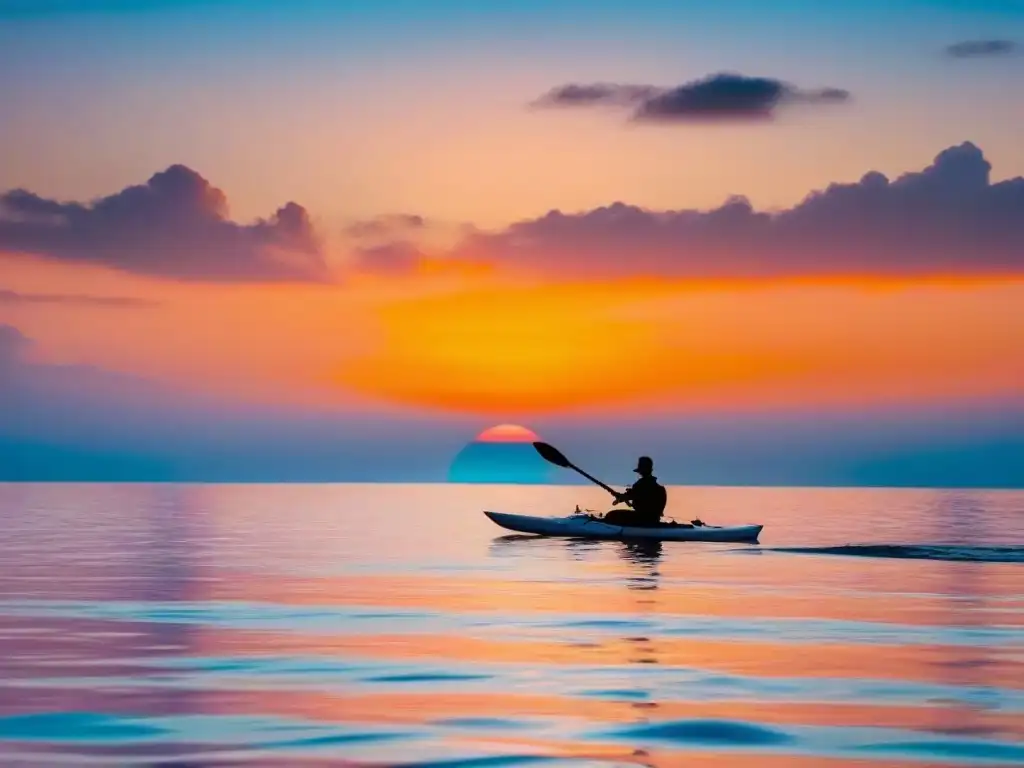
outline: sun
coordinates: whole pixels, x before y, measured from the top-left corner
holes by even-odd
[[[531,430],[520,425],[512,424],[499,424],[483,431],[475,438],[475,442],[502,442],[506,443],[523,442],[535,442],[540,440],[539,436]]]
[[[531,443],[539,441],[538,435],[532,430],[521,425],[505,423],[493,426],[483,431],[463,447],[453,459],[449,468],[448,482],[465,483],[520,484],[547,484],[553,481],[554,466],[542,458]]]

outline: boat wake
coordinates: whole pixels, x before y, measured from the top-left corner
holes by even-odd
[[[838,546],[806,547],[788,547],[760,548],[764,551],[804,554],[852,556],[856,557],[950,561],[1007,563],[1024,563],[1024,546],[975,546],[953,545],[904,545],[870,544],[850,544]]]

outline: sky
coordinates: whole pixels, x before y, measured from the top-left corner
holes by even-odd
[[[682,483],[1024,487],[1024,146],[1019,137],[1024,118],[1024,0],[689,1],[479,3],[399,0],[0,0],[0,479],[319,480],[443,481],[453,459],[474,436],[493,424],[522,424],[624,483],[637,453],[653,453],[662,479]]]

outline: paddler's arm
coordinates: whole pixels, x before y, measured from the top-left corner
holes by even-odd
[[[624,491],[615,495],[615,504],[624,503],[632,500],[633,488],[628,486]]]

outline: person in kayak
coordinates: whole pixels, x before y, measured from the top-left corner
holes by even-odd
[[[633,509],[613,509],[604,515],[603,522],[617,525],[643,527],[655,526],[659,524],[667,503],[667,491],[657,480],[653,473],[653,462],[650,457],[640,456],[636,467],[633,471],[640,475],[639,479],[631,486],[615,497],[615,504],[629,502]]]

